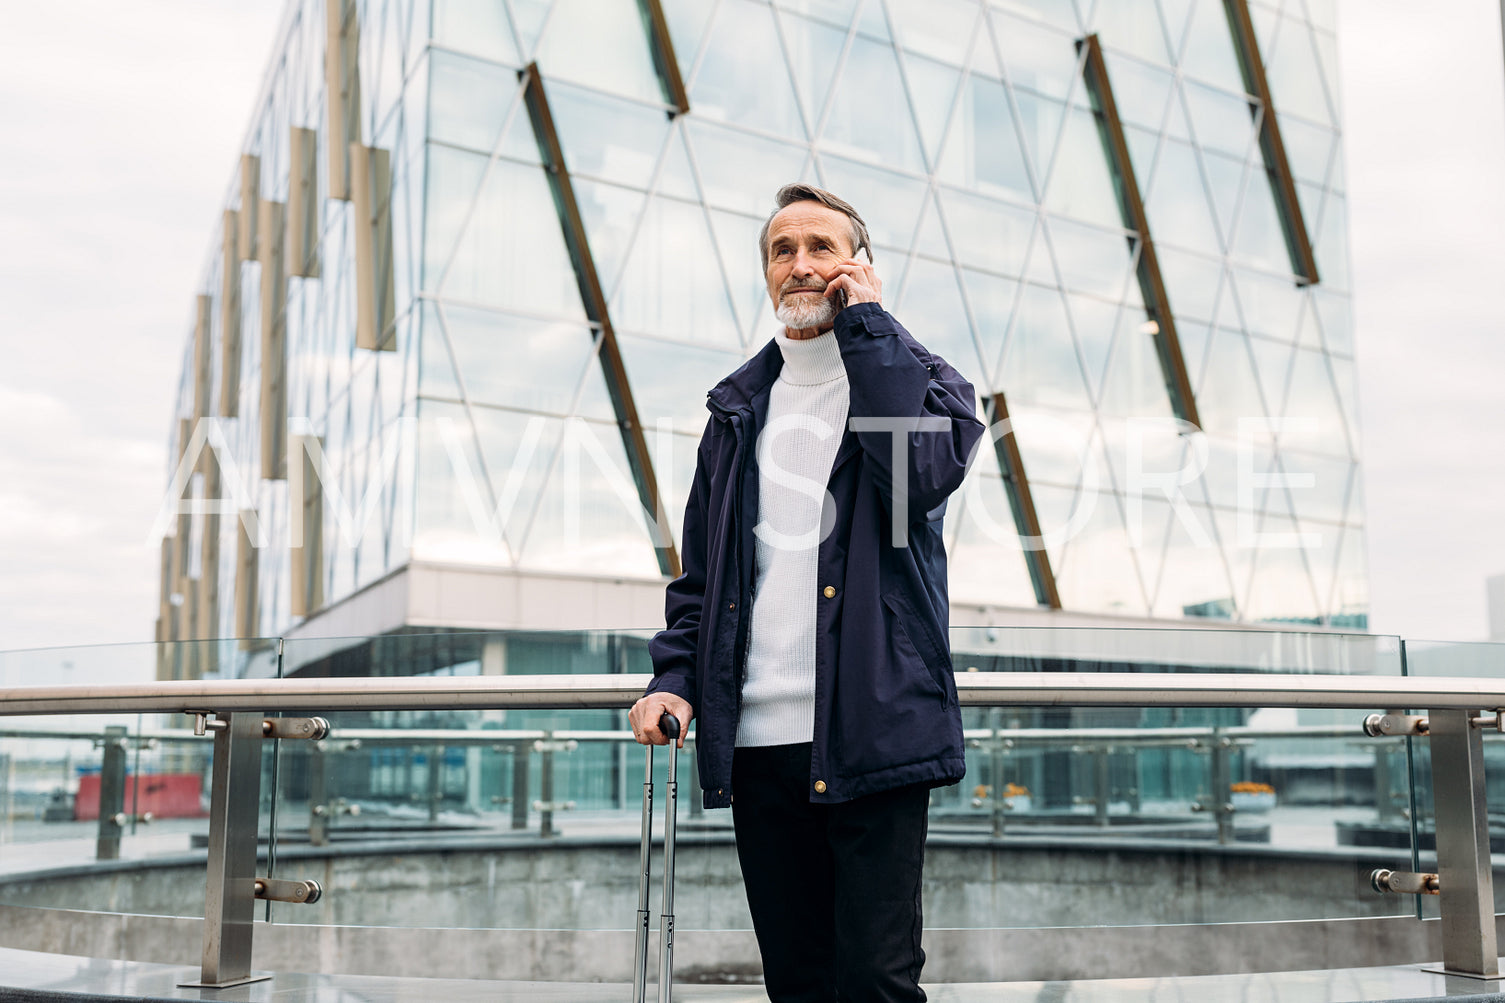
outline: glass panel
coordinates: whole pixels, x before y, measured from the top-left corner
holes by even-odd
[[[1292,350],[1289,345],[1255,336],[1248,339],[1258,375],[1263,399],[1269,414],[1281,414],[1284,404]]]
[[[1268,56],[1268,77],[1272,100],[1279,115],[1293,114],[1302,116],[1324,125],[1333,124],[1333,119],[1325,94],[1325,82],[1319,65],[1310,30],[1298,23],[1285,18],[1274,52]]]
[[[849,25],[859,0],[774,0],[776,6],[789,11],[815,18],[820,18],[835,25],[844,26]]]
[[[1239,435],[1239,418],[1265,414],[1244,334],[1225,328],[1217,328],[1213,332],[1205,371],[1195,391],[1203,429],[1209,433],[1233,439]]]
[[[1098,396],[1120,309],[1119,305],[1095,297],[1069,293],[1066,297],[1078,347],[1081,353],[1090,395]]]
[[[434,41],[516,66],[520,64],[504,6],[487,0],[434,0],[431,28]],[[434,54],[436,61],[443,54]]]
[[[530,569],[659,579],[659,569],[647,523],[627,461],[620,430],[611,424],[571,420],[566,426],[558,461],[538,506],[519,560],[519,566]]]
[[[1291,492],[1296,514],[1305,524],[1312,519],[1336,523],[1343,521],[1346,512],[1351,477],[1358,465],[1346,457],[1341,458],[1298,452],[1283,443],[1281,453],[1282,468],[1289,477],[1311,476],[1313,483],[1309,486],[1291,485]],[[1333,558],[1332,541],[1328,541],[1323,560],[1330,564]],[[1319,593],[1324,596],[1328,593],[1324,590]]]
[[[1026,91],[1015,90],[1015,95],[1019,118],[1019,125],[1025,148],[1037,179],[1043,178],[1055,154],[1066,112],[1066,106],[1063,102],[1036,96]]]
[[[644,189],[649,185],[670,124],[664,112],[631,102],[596,94],[563,84],[551,84],[547,93],[567,165],[572,174],[589,176]]]
[[[997,461],[991,446],[984,443],[966,481],[950,503],[947,524],[958,527],[947,549],[948,580],[953,622],[964,621],[967,614],[959,607],[968,602],[1031,607],[1036,602],[1013,514],[998,473]]]
[[[917,116],[927,162],[933,164],[937,161],[939,143],[950,119],[961,75],[960,71],[948,65],[912,55],[906,59],[906,74],[911,99]]]
[[[1255,334],[1294,342],[1306,294],[1289,280],[1277,279],[1238,269],[1233,269],[1238,302],[1246,329]]]
[[[1073,36],[1005,14],[994,8],[990,13],[1001,58],[1011,83],[1017,88],[1026,88],[1042,95],[1064,99],[1077,84],[1079,60]]]
[[[1111,232],[1048,216],[1043,232],[1048,235],[1062,279],[1068,289],[1077,292],[1087,292],[1117,302],[1124,296],[1133,263],[1129,241],[1122,231]]]
[[[911,246],[919,213],[928,186],[923,181],[827,155],[820,158],[820,166],[828,188],[856,207],[868,226],[870,237],[874,243],[907,250]]]
[[[1172,417],[1164,370],[1159,358],[1151,326],[1142,311],[1125,307],[1119,316],[1117,335],[1099,400],[1099,409],[1106,414],[1146,417]]]
[[[1178,325],[1184,320],[1195,319],[1209,321],[1213,318],[1222,270],[1217,262],[1171,248],[1160,247],[1157,239],[1156,253]]]
[[[1066,118],[1060,148],[1053,160],[1044,203],[1051,211],[1107,226],[1121,227],[1125,222],[1116,192],[1112,166],[1095,115],[1085,109],[1072,107]]]
[[[1022,290],[997,383],[1007,393],[1012,413],[1016,405],[1035,404],[1091,411],[1092,407],[1075,349],[1063,300],[1058,290],[1027,284]]]
[[[613,321],[619,329],[740,350],[741,342],[727,289],[718,264],[713,237],[707,225],[703,208],[657,197],[650,199],[612,308]]]
[[[1321,287],[1313,291],[1313,299],[1320,319],[1322,337],[1328,351],[1351,356],[1353,352],[1352,313],[1351,299],[1347,296]]]
[[[1280,431],[1281,444],[1335,455],[1349,456],[1349,447],[1344,418],[1329,371],[1327,358],[1323,353],[1297,348],[1293,359],[1288,402],[1285,411],[1287,417],[1311,419],[1304,424],[1295,424]]]
[[[699,432],[708,418],[705,393],[744,362],[742,354],[713,350],[621,334],[618,339],[642,425],[651,431],[661,419],[670,419],[676,432]]]
[[[1035,212],[945,188],[937,190],[956,259],[974,266],[1016,276],[1021,274],[1036,216]]]
[[[606,291],[614,289],[643,212],[646,197],[642,192],[582,178],[572,179],[574,191],[586,232],[591,255],[599,280]]]
[[[1206,148],[1219,151],[1241,159],[1249,152],[1254,135],[1254,122],[1249,103],[1244,99],[1187,80],[1183,85],[1187,109],[1197,143]]]
[[[584,311],[547,180],[540,169],[497,160],[490,168],[458,241],[441,290],[444,295],[469,302],[584,319]],[[444,235],[458,228],[451,220],[466,213],[482,158],[431,147],[429,202],[432,214],[445,222],[430,222],[429,247],[437,253],[430,261],[443,261]]]
[[[1243,93],[1244,87],[1230,28],[1221,0],[1196,0],[1191,6],[1184,44],[1179,64],[1182,71],[1228,91]]]
[[[635,0],[555,0],[544,35],[539,45],[537,60],[543,76],[579,83],[657,104],[664,100],[660,82],[653,66],[644,25]]]
[[[1153,184],[1146,198],[1146,212],[1156,244],[1167,243],[1208,254],[1221,256],[1222,248],[1203,189],[1201,173],[1197,165],[1195,151],[1189,146],[1170,139],[1162,143]]]
[[[817,21],[794,14],[785,14],[780,18],[786,52],[807,123],[812,130],[820,120],[831,92],[831,82],[845,42],[846,32]],[[763,74],[761,70],[752,80],[760,80]]]
[[[1338,143],[1338,136],[1329,129],[1314,125],[1294,117],[1281,117],[1279,124],[1283,144],[1294,176],[1299,180],[1320,186],[1326,182],[1329,161]]]
[[[723,265],[728,274],[734,298],[734,307],[738,315],[745,338],[750,343],[757,343],[762,332],[759,326],[771,308],[766,281],[759,269],[758,237],[763,220],[711,209],[709,214]]]
[[[923,172],[925,166],[896,58],[892,46],[859,36],[852,39],[841,78],[836,81],[820,147],[912,171]]]
[[[660,0],[666,19],[683,81],[689,82],[706,25],[715,8],[699,0]]]
[[[964,268],[961,272],[966,298],[976,327],[976,335],[987,376],[984,382],[975,385],[979,393],[989,393],[994,388],[993,377],[996,373],[1009,323],[1014,311],[1018,285],[1015,280],[998,277]]]
[[[799,178],[805,159],[805,151],[707,123],[691,116],[685,124],[686,134],[704,191],[704,196],[708,204],[762,216],[771,211],[773,194],[783,185]]]
[[[436,50],[431,56],[428,125],[430,139],[461,146],[488,154],[495,148],[508,112],[518,102],[517,72],[506,68]],[[526,114],[519,109],[515,114]]]
[[[1347,234],[1347,218],[1346,197],[1330,192],[1325,198],[1321,216],[1321,224],[1314,241],[1319,270],[1323,283],[1342,290],[1350,289]]]
[[[1153,131],[1160,131],[1165,117],[1165,111],[1174,86],[1174,77],[1166,71],[1105,51],[1104,56],[1119,117],[1127,125],[1138,125]],[[1154,26],[1155,34],[1159,34],[1158,21]]]
[[[901,46],[913,53],[960,67],[966,62],[967,48],[977,29],[978,0],[926,0],[922,3],[902,0],[898,3],[890,4],[895,38]]]
[[[1019,146],[1019,136],[1014,129],[1014,116],[1008,108],[1008,96],[1001,85],[984,77],[968,77],[935,175],[945,181],[1032,202],[1034,194]]]
[[[1171,56],[1167,49],[1159,14],[1154,0],[1101,0],[1096,4],[1092,18],[1094,31],[1098,32],[1104,45],[1123,50],[1141,58],[1158,63],[1170,62]]]
[[[986,371],[981,365],[962,304],[954,268],[949,265],[918,258],[910,269],[894,313],[920,343],[946,360],[976,387],[986,387]]]
[[[1073,32],[1078,30],[1080,23],[1073,0],[988,0],[991,7],[1008,11],[1027,18],[1042,20]]]
[[[1078,530],[1070,534],[1056,577],[1063,604],[1072,609],[1113,614],[1143,616],[1147,611],[1134,554],[1129,545],[1120,512],[1121,499],[1109,492],[1083,492],[1078,503],[1085,507]]]
[[[1241,207],[1230,256],[1236,261],[1279,273],[1288,273],[1292,266],[1268,176],[1258,170],[1251,170]]]
[[[442,316],[465,389],[472,401],[568,415],[585,368],[596,365],[592,330],[583,325],[518,317],[446,303]]]
[[[795,140],[804,139],[805,131],[789,78],[777,61],[781,48],[770,8],[747,0],[725,0],[720,5],[707,42],[707,49],[691,92],[691,106],[698,115],[759,129]]]

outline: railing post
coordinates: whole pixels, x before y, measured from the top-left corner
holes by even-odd
[[[1005,785],[1003,777],[1004,759],[1003,739],[1001,734],[1002,708],[994,708],[990,709],[990,721],[992,733],[990,751],[990,775],[992,802],[992,834],[994,838],[1002,837],[1005,831],[1006,811],[1004,800]]]
[[[201,981],[195,985],[222,987],[270,978],[250,975],[254,909],[256,898],[256,861],[263,720],[261,713],[240,712],[218,715],[224,726],[214,731],[208,861]]]
[[[1104,829],[1110,825],[1109,811],[1110,793],[1109,749],[1105,744],[1093,748],[1095,815],[1096,826]]]
[[[694,746],[695,739],[687,738],[684,752],[688,753],[688,761],[690,765],[691,781],[689,803],[689,813],[692,818],[700,818],[704,815],[703,800],[703,790],[700,783],[700,777],[698,765],[698,751]]]
[[[310,845],[319,847],[328,846],[332,806],[329,802],[327,770],[329,763],[323,742],[315,742],[310,744],[309,757],[309,829]]]
[[[540,765],[540,836],[546,838],[555,835],[553,827],[554,792],[554,743],[550,732],[545,732],[543,741],[539,744],[541,754]]]
[[[1212,792],[1219,844],[1228,845],[1235,842],[1234,811],[1231,796],[1231,757],[1233,741],[1221,733],[1221,729],[1214,728],[1210,760]]]
[[[432,748],[429,755],[427,783],[428,817],[430,822],[437,821],[441,797],[440,784],[442,759],[445,753],[445,747],[440,745]]]
[[[119,858],[122,834],[125,820],[124,813],[127,759],[125,745],[127,730],[124,726],[107,726],[104,733],[99,793],[99,809],[96,859],[101,860],[114,860]]]
[[[524,831],[527,827],[530,801],[529,792],[531,741],[522,740],[512,743],[512,818],[511,829]]]
[[[1429,713],[1432,780],[1434,794],[1437,862],[1440,881],[1444,971],[1449,973],[1491,979],[1499,977],[1487,806],[1484,777],[1482,733],[1471,723],[1475,712],[1460,710],[1434,710]]]

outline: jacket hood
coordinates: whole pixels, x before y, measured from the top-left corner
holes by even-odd
[[[707,392],[708,408],[735,411],[750,408],[754,398],[776,380],[783,366],[783,356],[775,340],[770,338],[763,348]]]

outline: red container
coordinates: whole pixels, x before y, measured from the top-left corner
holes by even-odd
[[[140,778],[139,800],[135,800],[137,777],[129,774],[126,778],[124,809],[126,813],[150,813],[156,818],[178,818],[201,817],[206,814],[201,806],[202,778],[199,774],[149,774]],[[75,803],[75,819],[82,821],[95,820],[99,818],[100,774],[93,773],[81,776]]]

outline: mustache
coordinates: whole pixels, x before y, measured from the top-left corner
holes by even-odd
[[[780,295],[790,292],[805,289],[822,292],[826,289],[828,284],[825,280],[818,280],[802,282],[791,278],[780,287]]]

